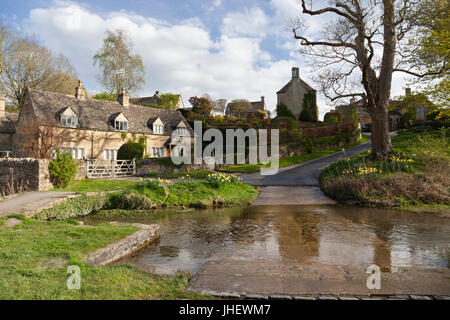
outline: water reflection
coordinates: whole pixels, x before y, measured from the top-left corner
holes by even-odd
[[[421,266],[428,267],[449,267],[450,219],[436,215],[373,209],[352,208],[336,206],[322,206],[300,207],[283,206],[281,207],[253,207],[189,212],[166,216],[162,218],[142,217],[125,220],[130,222],[149,223],[157,223],[161,225],[161,238],[128,260],[134,264],[148,268],[155,272],[169,274],[181,270],[194,273],[208,260],[230,259],[239,260],[267,260],[290,264],[312,265],[317,263],[334,265],[366,267],[374,263],[380,266],[384,272],[395,271],[395,267]],[[94,223],[94,220],[87,219],[85,223]]]

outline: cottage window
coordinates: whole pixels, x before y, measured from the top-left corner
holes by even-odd
[[[104,149],[104,157],[103,155],[104,160],[117,160],[117,156],[118,150],[116,149]]]
[[[78,120],[76,116],[63,116],[65,115],[61,116],[61,125],[64,127],[76,128],[78,124]]]
[[[124,121],[116,121],[114,122],[115,124],[115,130],[118,131],[128,131],[128,122]]]
[[[156,134],[162,134],[160,135],[164,134],[164,126],[162,125],[153,125],[153,132]]]
[[[178,127],[176,130],[177,135],[181,137],[185,137],[189,135],[188,134],[187,128],[183,127]]]
[[[79,147],[66,147],[62,149],[66,152],[72,155],[73,159],[77,159],[80,160],[85,158],[85,148]]]
[[[165,152],[164,147],[152,147],[152,152],[151,156],[156,158],[160,158],[165,156]]]

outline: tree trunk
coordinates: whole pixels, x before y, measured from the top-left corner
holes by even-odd
[[[378,111],[376,114],[372,115],[372,134],[371,138],[372,142],[372,154],[376,159],[383,160],[387,159],[389,153],[392,149],[391,139],[390,139],[388,115],[388,110],[382,112]]]

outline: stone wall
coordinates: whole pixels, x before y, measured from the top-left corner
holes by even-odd
[[[0,159],[0,188],[7,188],[8,185],[14,184],[15,189],[22,186],[29,191],[46,191],[54,187],[53,186],[50,181],[50,176],[48,168],[49,160],[38,160],[30,158],[11,158],[7,159]]]

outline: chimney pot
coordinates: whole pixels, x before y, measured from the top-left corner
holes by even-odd
[[[6,116],[6,101],[4,97],[0,96],[0,118],[2,118]]]
[[[118,102],[124,107],[128,107],[129,105],[129,96],[126,91],[125,88],[122,88],[122,92],[118,95]]]

